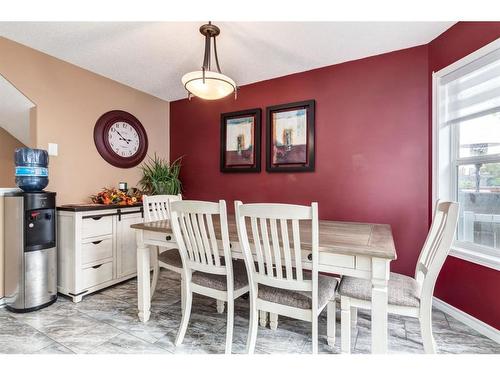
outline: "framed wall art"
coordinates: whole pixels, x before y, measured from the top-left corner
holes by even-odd
[[[266,169],[269,172],[301,172],[314,171],[315,165],[315,100],[304,101],[268,107],[266,109],[267,134]]]
[[[241,111],[221,114],[221,143],[220,166],[221,172],[261,172],[260,159],[261,149],[260,145],[261,131],[261,109],[257,108]]]

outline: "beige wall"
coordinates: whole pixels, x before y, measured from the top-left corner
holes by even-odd
[[[38,148],[46,149],[49,142],[59,144],[59,156],[51,157],[49,167],[49,176],[50,182],[47,190],[57,191],[57,204],[85,202],[89,201],[89,196],[105,186],[117,186],[119,181],[127,181],[130,186],[135,186],[140,178],[139,168],[123,169],[113,167],[101,158],[93,143],[93,130],[96,120],[106,111],[118,109],[128,111],[138,118],[146,129],[149,141],[148,154],[158,153],[161,157],[169,157],[169,103],[139,91],[4,38],[0,37],[0,73],[36,105],[36,137],[36,144]],[[149,74],[146,70],[136,74]]]
[[[15,187],[14,166],[14,152],[16,148],[25,147],[25,145],[18,140],[3,128],[0,128],[0,187]]]
[[[31,113],[31,138],[35,140],[36,147],[46,149],[49,142],[59,144],[59,155],[50,158],[49,171],[50,182],[47,190],[57,191],[57,204],[88,202],[89,196],[105,186],[117,186],[119,181],[127,181],[130,186],[135,186],[140,178],[139,168],[123,169],[113,167],[101,158],[93,143],[93,130],[96,120],[105,112],[117,109],[128,111],[138,118],[146,129],[149,142],[148,155],[156,152],[159,156],[169,158],[169,103],[149,95],[4,38],[0,37],[0,73],[37,106]],[[3,266],[0,260],[0,299],[3,295]],[[0,230],[0,242],[3,242],[2,230],[3,226]],[[146,70],[136,74],[149,74]]]

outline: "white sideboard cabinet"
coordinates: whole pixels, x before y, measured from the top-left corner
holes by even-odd
[[[121,206],[110,206],[80,205],[58,206],[58,292],[71,297],[74,302],[80,302],[84,296],[88,294],[136,276],[136,250],[135,231],[129,226],[143,221],[143,212],[141,204],[131,207]]]

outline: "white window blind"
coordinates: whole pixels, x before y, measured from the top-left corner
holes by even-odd
[[[443,84],[445,100],[441,103],[445,105],[444,112],[444,123],[454,123],[469,120],[493,112],[500,111],[500,49],[488,54],[463,67],[452,72],[442,78],[440,83]]]

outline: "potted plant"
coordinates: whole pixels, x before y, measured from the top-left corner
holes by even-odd
[[[149,157],[149,160],[143,163],[140,167],[143,174],[139,184],[144,193],[148,195],[160,195],[164,194],[171,195],[181,194],[182,186],[179,176],[182,156],[170,163],[165,159],[160,158],[155,153],[153,158]]]

